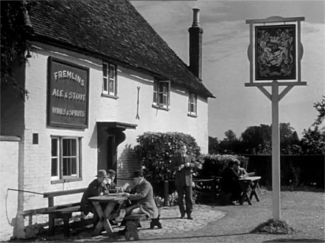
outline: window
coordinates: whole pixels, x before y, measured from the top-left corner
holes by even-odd
[[[169,82],[167,81],[161,81],[159,82],[154,82],[153,101],[153,105],[158,107],[168,109],[169,103]]]
[[[51,180],[55,180],[76,179],[80,177],[80,165],[81,161],[80,157],[81,143],[81,138],[61,137],[52,137],[51,140]]]
[[[191,116],[197,116],[197,98],[196,94],[192,93],[189,94],[188,107],[188,114]]]
[[[116,96],[117,94],[117,78],[116,65],[111,64],[107,63],[103,63],[103,94],[111,96]]]

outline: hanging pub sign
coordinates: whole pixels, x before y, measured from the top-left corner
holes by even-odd
[[[289,80],[296,79],[296,44],[295,25],[275,25],[270,26],[255,26],[255,80],[280,80],[284,79]]]
[[[48,60],[48,108],[47,112],[48,118],[48,126],[75,128],[80,129],[88,127],[88,97],[89,75],[89,69],[51,57]]]
[[[293,18],[271,17],[270,18],[257,20],[248,20],[245,22],[250,24],[250,44],[248,50],[248,55],[250,62],[250,68],[251,82],[268,81],[278,80],[282,81],[297,82],[301,81],[301,72],[300,70],[302,54],[302,45],[300,42],[300,21],[305,19],[302,17]]]

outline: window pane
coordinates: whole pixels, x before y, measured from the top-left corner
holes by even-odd
[[[108,67],[106,63],[104,63],[103,66],[103,76],[106,77],[107,77],[108,73],[107,72]]]
[[[71,141],[70,147],[71,149],[71,155],[76,156],[77,154],[77,141],[74,139],[69,141]]]
[[[75,158],[71,158],[70,162],[71,160],[71,174],[75,175],[76,173],[77,175],[77,159]]]
[[[158,92],[157,94],[158,90],[158,87],[157,82],[154,82],[153,93],[153,102],[157,104],[158,102]]]
[[[69,158],[64,158],[63,161],[63,176],[67,176],[71,175],[71,159]]]
[[[167,105],[167,95],[165,92],[163,95],[163,102],[162,100],[163,105]]]
[[[115,79],[115,66],[114,65],[110,65],[110,71],[109,69],[110,73],[110,78]]]
[[[110,93],[114,93],[114,84],[112,79],[109,79],[109,89],[108,89]]]
[[[106,91],[108,90],[107,79],[108,78],[103,78],[103,90]]]
[[[63,156],[67,156],[71,154],[70,149],[69,143],[70,144],[68,139],[63,139],[63,147],[62,145],[63,149]]]
[[[58,146],[58,139],[54,138],[52,138],[51,145],[51,155],[53,156],[57,156],[58,149],[57,144]]]
[[[56,158],[52,158],[51,167],[51,176],[58,176],[58,159]]]
[[[76,146],[76,140],[74,139],[63,139],[63,156],[75,156],[76,154],[77,149]]]
[[[158,102],[159,104],[163,104],[163,94],[161,93],[159,93],[159,97],[158,95],[159,99]]]

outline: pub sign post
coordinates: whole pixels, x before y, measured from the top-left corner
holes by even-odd
[[[303,86],[307,83],[301,80],[301,61],[303,53],[303,48],[301,42],[301,21],[304,21],[304,17],[293,17],[289,18],[277,17],[270,17],[265,19],[254,19],[246,20],[246,23],[249,24],[250,34],[249,33],[250,42],[247,53],[250,64],[250,81],[244,85],[247,87],[257,87],[265,96],[271,100],[272,104],[272,211],[273,219],[277,220],[281,220],[280,179],[280,140],[279,117],[279,101],[295,86]],[[282,86],[285,87],[281,90],[278,88]]]

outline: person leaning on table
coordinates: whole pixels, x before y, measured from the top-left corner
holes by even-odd
[[[106,194],[109,194],[109,186],[107,183],[108,176],[107,175],[106,170],[99,170],[96,176],[97,178],[92,181],[88,186],[88,187],[84,193],[81,200],[81,210],[86,216],[90,212],[94,214],[94,227],[98,221],[109,217],[111,213],[115,206],[115,202],[103,203],[98,202],[96,201],[92,202],[87,198]]]
[[[125,196],[131,201],[131,205],[125,208],[125,213],[126,215],[133,214],[139,214],[143,213],[145,214],[152,219],[154,219],[158,218],[158,216],[159,212],[154,199],[154,195],[152,185],[144,178],[143,173],[142,171],[137,171],[133,173],[133,181],[135,186],[131,189],[130,193],[124,193]]]
[[[246,169],[240,166],[240,161],[237,159],[232,160],[234,161],[234,170],[237,174],[240,177],[244,177],[248,175],[247,171],[245,170]]]
[[[233,204],[235,205],[237,201],[241,201],[242,189],[239,180],[240,176],[238,174],[238,163],[236,159],[229,161],[228,165],[222,174],[221,186],[221,190],[222,190],[225,196],[226,201],[228,202],[230,201],[232,205]]]

